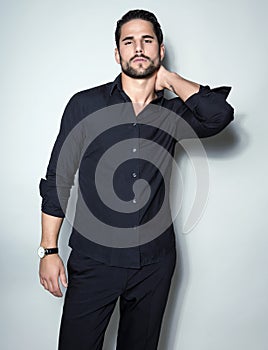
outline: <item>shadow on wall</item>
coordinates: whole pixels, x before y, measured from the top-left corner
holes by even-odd
[[[242,126],[246,115],[235,115],[234,121],[224,130],[219,134],[209,138],[203,139],[202,142],[205,148],[208,158],[215,158],[219,159],[228,158],[233,158],[240,155],[243,151],[244,152],[249,145],[249,135],[246,134]]]
[[[163,322],[158,350],[170,350],[174,349],[180,336],[181,325],[183,320],[184,308],[184,301],[186,296],[191,273],[190,268],[188,249],[186,242],[186,236],[181,234],[183,225],[181,216],[175,225],[177,230],[176,235],[177,263],[173,278],[166,310]],[[245,151],[249,144],[249,137],[243,129],[242,124],[245,118],[245,115],[235,115],[235,120],[224,130],[219,134],[209,138],[201,139],[207,153],[208,159],[216,159],[220,160],[231,159],[239,156]],[[175,157],[180,166],[180,159],[184,156],[182,148],[177,147]]]

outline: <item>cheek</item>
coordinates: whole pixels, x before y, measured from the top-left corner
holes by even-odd
[[[147,52],[146,53],[152,57],[153,59],[157,59],[160,58],[160,54],[158,46],[154,47],[152,47],[148,48]]]
[[[150,56],[151,58],[154,62],[155,63],[156,63],[161,60],[161,58],[158,52],[156,54],[155,52]]]
[[[120,57],[118,54],[119,59],[119,61],[121,56],[121,60],[125,61],[129,59],[131,56],[129,52],[130,51],[125,48],[121,48],[120,51]]]

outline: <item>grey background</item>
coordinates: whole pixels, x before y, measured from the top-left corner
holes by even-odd
[[[176,221],[177,243],[181,258],[177,265],[162,330],[159,350],[204,350],[263,350],[267,348],[268,286],[266,267],[268,262],[266,218],[267,202],[267,133],[268,121],[266,109],[267,91],[267,3],[263,1],[228,1],[210,0],[185,2],[163,1],[113,1],[92,2],[83,0],[65,1],[10,0],[1,2],[0,34],[1,38],[1,131],[1,317],[1,349],[56,349],[62,299],[56,299],[40,287],[38,277],[38,260],[36,252],[40,239],[40,198],[38,192],[39,179],[44,175],[64,107],[71,96],[77,91],[110,81],[119,73],[119,67],[114,60],[114,32],[116,20],[127,10],[140,7],[152,10],[158,16],[164,30],[168,67],[189,79],[212,86],[225,85],[234,86],[229,99],[236,109],[236,121],[220,135],[204,142],[208,154],[210,171],[210,195],[204,214],[196,227],[187,234],[180,233],[194,198],[195,178],[189,161],[183,156],[180,161],[184,182],[183,210]],[[107,332],[104,350],[113,349],[118,319],[117,309]],[[62,256],[66,262],[68,254],[67,242],[70,228],[64,223],[60,244]],[[173,201],[176,206],[176,172],[173,177]]]

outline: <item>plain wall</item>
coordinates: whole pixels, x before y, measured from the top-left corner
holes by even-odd
[[[82,0],[68,1],[9,0],[1,2],[0,26],[1,46],[0,66],[1,112],[1,317],[0,325],[1,349],[44,350],[56,348],[63,299],[56,299],[39,285],[37,249],[40,241],[40,199],[38,190],[39,178],[44,177],[51,150],[57,134],[63,110],[68,100],[75,92],[113,80],[121,70],[114,60],[114,31],[116,21],[129,9],[142,8],[154,11],[162,25],[167,49],[167,65],[188,79],[212,86],[229,85],[233,87],[229,99],[236,111],[235,120],[221,135],[203,141],[208,156],[210,192],[206,208],[198,224],[187,234],[182,234],[184,218],[190,206],[195,180],[190,164],[184,156],[180,162],[185,183],[183,211],[175,223],[179,256],[164,320],[159,346],[159,350],[238,350],[267,350],[268,292],[267,267],[268,263],[267,244],[267,178],[268,120],[267,111],[267,20],[268,6],[266,1],[232,0],[155,1],[107,1],[95,2]],[[106,334],[104,350],[114,349],[118,312],[117,308]],[[66,261],[69,250],[67,244],[70,227],[65,222],[61,235],[60,246],[62,258]],[[176,175],[172,184],[176,191]]]

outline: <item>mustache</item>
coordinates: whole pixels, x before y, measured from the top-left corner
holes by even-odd
[[[150,58],[142,54],[138,55],[136,55],[132,57],[130,61],[134,60],[136,58],[144,58],[150,60]]]

